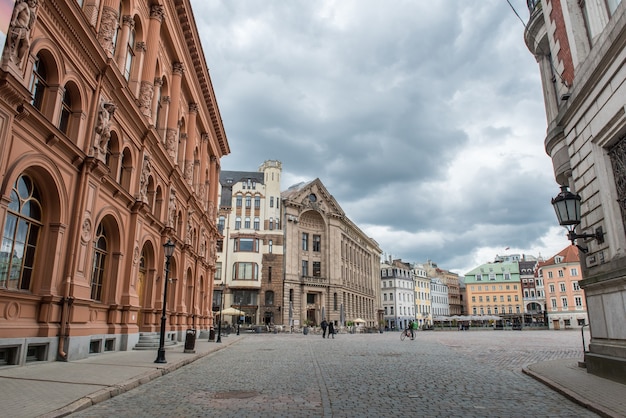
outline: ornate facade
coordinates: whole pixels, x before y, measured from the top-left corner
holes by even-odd
[[[176,246],[170,261],[167,307],[167,340],[181,340],[188,328],[209,329],[212,325],[211,303],[216,254],[215,245],[220,235],[215,222],[220,159],[230,152],[189,1],[152,2],[123,0],[17,0],[0,63],[0,223],[3,235],[0,250],[0,364],[19,364],[40,360],[73,360],[100,352],[132,349],[142,332],[158,332],[163,301],[165,268],[164,243],[170,239]]]
[[[530,17],[525,34],[526,44],[539,63],[547,120],[547,134],[544,142],[546,151],[552,160],[556,180],[559,185],[566,186],[581,197],[581,222],[575,233],[593,235],[598,232],[601,239],[576,238],[575,242],[581,250],[580,257],[583,279],[578,283],[585,293],[592,338],[585,359],[588,372],[626,383],[626,301],[626,86],[623,65],[626,55],[626,2],[619,0],[594,1],[554,0],[529,0]]]
[[[264,162],[256,172],[234,171],[222,171],[220,178],[220,204],[218,216],[218,228],[222,231],[224,239],[218,249],[216,285],[213,305],[227,309],[232,307],[245,313],[242,315],[225,315],[223,320],[229,323],[235,323],[243,317],[243,324],[282,325],[283,241],[283,226],[281,220],[280,184],[282,169],[281,162],[269,160]]]
[[[306,183],[302,183],[291,187],[282,193],[283,223],[285,242],[285,264],[283,308],[283,323],[297,327],[307,324],[319,325],[324,317],[340,326],[361,318],[365,326],[378,328],[383,320],[380,293],[380,261],[381,251],[377,243],[361,231],[347,216],[319,179]]]

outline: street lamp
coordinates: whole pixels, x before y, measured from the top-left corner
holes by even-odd
[[[240,335],[240,328],[241,316],[242,315],[238,314],[237,329],[236,335]],[[239,311],[241,311],[242,300],[243,299],[239,298]]]
[[[604,234],[601,226],[597,227],[594,234],[578,234],[574,231],[581,222],[581,197],[569,191],[567,186],[561,186],[561,191],[556,197],[551,200],[553,206],[560,225],[565,227],[568,231],[567,236],[574,246],[576,238],[593,238],[601,245],[604,241]],[[584,248],[578,247],[584,252],[587,252]]]
[[[167,291],[168,287],[169,275],[170,259],[174,252],[175,248],[175,243],[169,239],[164,245],[164,251],[166,259],[166,265],[164,286],[163,301],[161,322],[160,331],[160,340],[157,358],[154,363],[167,363],[165,356],[165,351],[164,347],[165,337],[166,310],[167,298]]]
[[[220,290],[220,310],[219,315],[218,330],[218,334],[217,338],[215,342],[217,343],[221,343],[221,337],[222,321],[224,306],[224,293],[225,289]]]

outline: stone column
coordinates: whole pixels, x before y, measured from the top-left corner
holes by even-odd
[[[197,103],[190,103],[189,108],[189,116],[187,128],[187,133],[188,135],[185,147],[185,157],[184,164],[185,162],[184,175],[189,186],[193,188],[194,164],[194,152],[196,144],[196,127],[198,107]]]
[[[173,65],[173,70],[171,82],[171,102],[168,114],[166,136],[166,150],[172,162],[177,163],[178,130],[179,112],[182,77],[184,71],[182,63],[176,61]]]
[[[154,82],[154,94],[152,102],[152,119],[154,127],[158,128],[159,117],[163,117],[163,112],[159,112],[159,107],[160,103],[159,102],[161,98],[161,88],[163,84],[163,81],[161,77],[155,77]]]
[[[153,91],[154,88],[153,83],[160,39],[160,30],[164,14],[164,6],[156,4],[151,6],[150,15],[150,20],[147,38],[149,43],[146,51],[141,79],[139,98],[139,104],[140,110],[147,118],[151,119]]]
[[[218,162],[217,157],[211,155],[210,161],[210,165],[209,176],[210,174],[209,183],[208,210],[210,218],[214,220],[215,214],[216,216],[215,204],[217,200],[217,185],[219,181],[219,166]]]
[[[199,189],[198,191],[203,208],[206,209],[207,192],[206,188],[208,163],[208,145],[209,133],[202,133],[201,138],[201,163]]]

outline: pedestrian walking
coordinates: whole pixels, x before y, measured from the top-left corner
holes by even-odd
[[[324,318],[321,323],[321,327],[323,332],[323,338],[326,338],[326,333],[328,325],[328,323],[325,318]]]
[[[329,338],[331,335],[334,340],[334,338],[335,332],[333,320],[328,323],[328,332]]]

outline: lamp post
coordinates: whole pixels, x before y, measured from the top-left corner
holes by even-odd
[[[240,329],[241,315],[238,314],[237,329],[236,335],[240,335]],[[242,300],[243,299],[239,298],[239,311],[241,311]]]
[[[169,239],[164,245],[164,251],[166,259],[166,265],[164,286],[163,301],[161,322],[160,329],[160,340],[157,358],[154,363],[167,363],[165,356],[165,350],[164,346],[165,338],[166,309],[167,299],[167,291],[168,287],[169,275],[170,259],[174,252],[175,248],[175,243]]]
[[[222,289],[220,293],[220,310],[219,315],[218,330],[218,334],[217,338],[215,342],[217,343],[221,343],[221,337],[222,321],[223,313],[222,315],[224,304],[224,293],[225,289]]]
[[[560,225],[564,227],[568,230],[568,238],[574,246],[576,238],[593,238],[601,245],[604,241],[604,234],[601,226],[597,228],[593,234],[578,234],[574,231],[581,222],[581,197],[569,191],[567,186],[561,186],[561,191],[556,197],[551,200],[553,206]],[[584,248],[578,247],[585,252]]]

